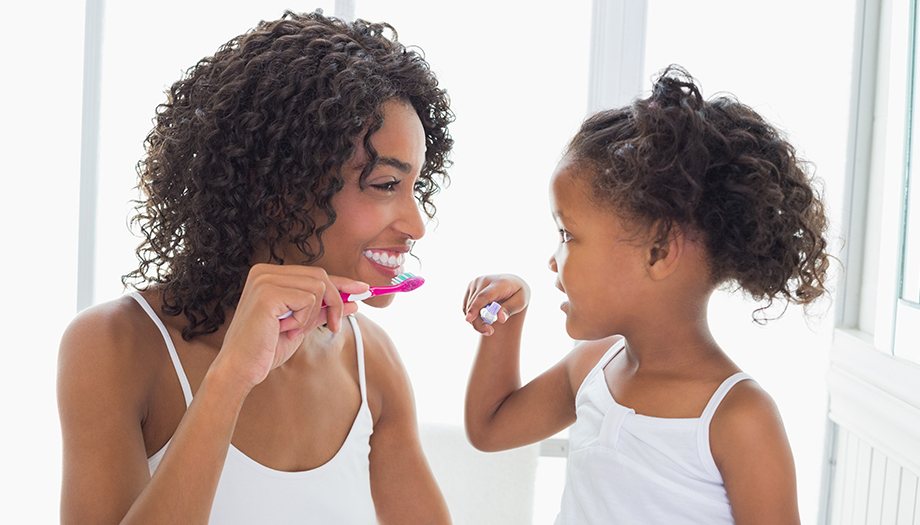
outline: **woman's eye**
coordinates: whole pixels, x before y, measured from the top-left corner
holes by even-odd
[[[397,180],[396,180],[386,182],[377,184],[373,184],[372,187],[379,190],[387,192],[391,192],[395,191],[397,187],[401,182]]]
[[[562,243],[566,243],[570,241],[571,241],[572,237],[569,232],[563,229],[559,229],[558,231],[560,236],[560,240]]]

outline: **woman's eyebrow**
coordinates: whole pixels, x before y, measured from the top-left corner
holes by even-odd
[[[411,172],[412,168],[411,164],[407,163],[395,158],[391,157],[378,157],[377,163],[380,164],[393,167],[402,172],[407,174]]]

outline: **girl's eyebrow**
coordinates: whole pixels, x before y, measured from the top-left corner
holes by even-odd
[[[575,222],[573,219],[560,210],[557,209],[552,211],[552,216],[556,219],[567,223],[574,224]]]

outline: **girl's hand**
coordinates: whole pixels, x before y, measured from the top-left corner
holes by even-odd
[[[529,304],[530,288],[524,280],[517,276],[508,274],[482,276],[474,280],[468,285],[463,304],[463,311],[466,316],[465,320],[471,324],[475,330],[486,336],[493,335],[495,328],[482,320],[479,313],[482,308],[493,302],[501,303],[501,308],[498,313],[496,323],[503,324],[511,317],[525,310]]]
[[[225,367],[242,382],[241,386],[248,389],[263,381],[270,371],[287,361],[302,343],[306,334],[325,323],[332,332],[339,332],[345,315],[355,313],[358,308],[356,302],[343,303],[339,293],[363,293],[369,288],[367,284],[340,277],[330,276],[321,268],[305,266],[260,264],[254,266],[249,273],[238,305],[225,337],[222,348],[211,368]],[[288,311],[294,312],[288,318],[278,319]]]

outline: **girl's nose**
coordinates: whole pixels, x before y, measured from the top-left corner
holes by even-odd
[[[558,273],[555,255],[554,255],[552,256],[551,256],[548,262],[549,269],[554,273]]]

